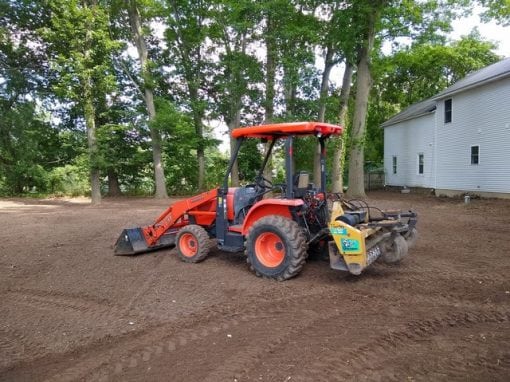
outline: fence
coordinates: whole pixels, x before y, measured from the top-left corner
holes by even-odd
[[[364,181],[365,189],[365,190],[369,191],[372,190],[383,189],[385,184],[385,175],[384,170],[373,170],[365,173]]]

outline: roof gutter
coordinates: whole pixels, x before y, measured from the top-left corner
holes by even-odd
[[[429,111],[423,112],[419,114],[415,115],[412,115],[403,119],[398,120],[394,122],[392,122],[388,121],[380,125],[380,128],[390,127],[399,123],[414,119],[430,114],[435,113],[436,109],[435,105],[434,108],[434,109]]]
[[[431,98],[432,100],[436,100],[437,101],[458,93],[483,85],[508,77],[510,77],[510,72],[506,72],[501,74],[490,78],[481,80],[475,83],[444,93]]]

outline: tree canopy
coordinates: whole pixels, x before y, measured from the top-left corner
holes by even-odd
[[[187,194],[219,185],[229,160],[222,141],[233,146],[228,133],[236,127],[274,121],[322,120],[345,125],[345,137],[327,143],[334,154],[328,158],[329,186],[339,192],[344,178],[352,195],[363,196],[363,170],[367,163],[381,164],[383,152],[381,123],[411,104],[434,95],[471,72],[499,60],[493,43],[485,40],[476,29],[454,42],[447,39],[453,20],[480,5],[482,21],[494,20],[501,25],[509,25],[509,1],[489,0],[452,2],[447,0],[399,1],[264,0],[259,2],[223,0],[43,0],[39,2],[24,0],[0,0],[0,195],[42,194],[91,195],[93,202],[99,203],[102,195],[148,195]],[[232,173],[232,185],[251,181],[262,161],[264,144],[253,141],[242,149]],[[317,181],[317,149],[313,140],[297,141],[296,168],[315,172]],[[277,147],[268,176],[281,177],[283,161]],[[333,78],[334,68],[345,68],[344,78]]]

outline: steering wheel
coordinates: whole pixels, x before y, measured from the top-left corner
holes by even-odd
[[[255,180],[255,184],[262,189],[272,189],[273,187],[273,183],[262,175],[258,175]]]

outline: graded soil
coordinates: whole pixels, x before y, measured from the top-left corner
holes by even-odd
[[[359,277],[329,269],[329,263],[319,260],[307,262],[301,275],[285,283],[259,278],[249,271],[243,254],[230,254],[214,250],[206,260],[196,265],[180,262],[173,248],[136,256],[113,256],[113,245],[123,228],[149,225],[167,206],[169,201],[129,198],[105,199],[99,207],[91,206],[86,199],[54,200],[0,199],[0,381],[408,381],[509,381],[510,369],[510,200],[473,200],[467,206],[462,200],[386,192],[369,193],[369,203],[381,207],[417,210],[419,239],[407,258],[396,267],[376,263]]]

